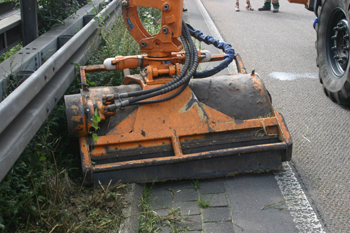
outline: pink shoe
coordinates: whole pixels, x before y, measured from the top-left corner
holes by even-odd
[[[247,0],[246,5],[246,10],[250,11],[254,11],[254,10],[251,5],[249,0],[248,2]]]

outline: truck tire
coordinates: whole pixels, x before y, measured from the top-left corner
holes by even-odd
[[[349,36],[350,32],[349,25],[349,14],[350,0],[325,0],[319,13],[319,22],[317,28],[317,40],[316,44],[317,50],[317,61],[319,68],[319,75],[321,83],[323,84],[325,93],[330,99],[339,104],[346,105],[350,105],[350,88],[349,53],[350,41]]]

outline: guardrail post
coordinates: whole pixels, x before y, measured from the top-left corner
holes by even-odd
[[[36,0],[20,0],[22,28],[23,46],[25,46],[34,40],[38,37],[38,30],[37,9],[37,5]]]

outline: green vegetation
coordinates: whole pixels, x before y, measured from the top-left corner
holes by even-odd
[[[13,2],[15,5],[15,7],[19,7],[20,1],[21,0],[0,0],[0,3]]]
[[[0,231],[7,232],[117,232],[120,223],[123,218],[121,212],[123,206],[122,195],[125,191],[125,186],[120,184],[112,187],[102,187],[86,188],[82,186],[83,177],[81,170],[77,140],[70,139],[68,135],[66,114],[63,99],[61,99],[49,117],[31,141],[20,157],[4,179],[0,182]],[[105,58],[117,55],[138,54],[138,46],[128,33],[123,21],[119,18],[111,25],[111,29],[108,34],[102,33],[103,41],[98,50],[89,61],[90,64],[101,64]],[[89,74],[90,84],[99,85],[119,85],[122,79],[121,72],[104,72],[97,75],[99,73]],[[77,77],[65,94],[79,93],[80,78]],[[177,217],[170,217],[170,222]]]
[[[197,180],[192,180],[192,182],[191,182],[193,185],[195,189],[195,190],[199,190],[201,186],[200,182]]]
[[[204,201],[202,196],[200,194],[199,200],[198,198],[197,202],[201,208],[208,208],[209,206],[209,204],[213,197],[213,194],[210,199],[206,201]],[[205,194],[204,198],[206,196]]]
[[[153,204],[156,198],[153,198],[151,194],[154,187],[153,183],[150,185],[144,185],[144,192],[141,198],[141,213],[139,219],[139,233],[153,233],[157,232],[164,227],[170,227],[170,232],[174,233],[187,232],[189,227],[185,226],[181,226],[179,223],[187,220],[187,217],[182,215],[180,208],[175,209],[171,208],[165,216],[161,216],[157,214],[157,212],[153,210],[151,205]]]
[[[19,2],[19,0],[0,0],[0,3],[9,2]]]
[[[22,43],[20,43],[18,44],[12,48],[11,49],[0,56],[0,63],[1,63],[5,60],[12,56],[13,55],[21,49],[23,48],[23,47]]]
[[[109,27],[108,33],[102,33],[102,42],[98,50],[93,50],[94,56],[89,60],[88,65],[97,64],[102,64],[105,59],[119,55],[131,55],[140,54],[139,46],[130,35],[128,31],[125,27],[125,22],[121,16],[113,21]],[[91,85],[89,86],[113,86],[120,85],[122,81],[123,76],[122,71],[107,71],[105,72],[91,73],[87,74],[87,78]],[[159,20],[161,16],[161,11],[157,9],[152,8],[140,7],[138,9],[138,13],[143,24],[146,29],[148,29],[151,34],[157,33],[160,29],[160,25]],[[131,74],[134,74],[138,72],[137,70],[130,70]],[[104,25],[101,25],[101,30],[104,31]],[[123,28],[123,30],[119,29]]]
[[[98,124],[101,120],[99,116],[98,110],[96,107],[93,118],[92,119],[92,126],[96,132],[99,129],[101,128],[98,126]],[[97,140],[98,136],[96,133],[92,133],[92,136],[94,140]]]
[[[142,213],[139,218],[139,229],[140,233],[156,232],[159,228],[159,222],[160,222],[158,214],[152,209],[151,205],[154,201],[155,200],[151,198],[151,194],[153,187],[153,185],[150,186],[144,185],[144,191],[140,201],[141,205],[141,213]]]
[[[160,31],[161,26],[160,21],[161,15],[161,11],[157,9],[154,8],[140,7],[138,9],[138,14],[142,22],[144,27],[151,35],[156,34]]]
[[[68,17],[74,15],[79,8],[85,4],[79,4],[79,0],[60,0],[56,1],[50,0],[37,0],[37,13],[39,28],[39,35],[44,33],[53,27],[60,24],[64,24],[63,20]],[[20,4],[20,0],[0,0],[0,3],[4,2],[11,2],[15,3],[15,8],[19,8]]]
[[[77,0],[62,0],[58,1],[46,0],[37,0],[37,5],[38,11],[37,9],[38,25],[39,35],[40,35],[51,29],[53,27],[60,24],[64,24],[63,20],[69,16],[73,17],[76,12],[81,6]]]
[[[139,46],[131,36],[125,26],[123,18],[119,17],[113,21],[109,27],[108,33],[102,33],[102,41],[99,48],[92,48],[93,54],[89,61],[87,65],[99,64],[103,64],[105,59],[119,55],[129,55],[140,54]],[[115,86],[120,85],[122,81],[123,75],[122,71],[107,71],[103,72],[95,72],[87,74],[87,81],[90,86]],[[100,28],[103,32],[104,27]],[[134,73],[137,71],[132,71],[130,72]]]

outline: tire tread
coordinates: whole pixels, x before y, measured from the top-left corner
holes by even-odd
[[[350,105],[350,71],[348,71],[343,75],[347,75],[346,79],[339,90],[333,91],[331,91],[328,87],[327,89],[327,85],[323,80],[323,76],[322,72],[321,72],[319,72],[319,79],[321,84],[323,84],[325,93],[332,101],[342,105]],[[317,53],[316,62],[319,69],[321,71],[322,66],[329,65],[328,62],[324,62],[325,64],[326,65],[322,65],[322,58],[324,61],[325,57],[320,54],[320,50],[324,49],[325,48],[325,44],[321,43],[320,40],[320,35],[324,37],[325,33],[324,25],[320,26],[323,23],[329,23],[327,22],[322,22],[324,12],[325,11],[329,10],[330,9],[325,9],[324,4],[331,0],[322,0],[322,6],[318,6],[318,11],[319,21],[317,26],[316,27],[317,36],[316,41],[316,47]],[[350,18],[349,16],[348,9],[346,9],[346,17],[348,17],[348,21],[350,22]],[[350,5],[349,0],[344,1],[349,3]],[[349,64],[350,66],[350,61]]]

